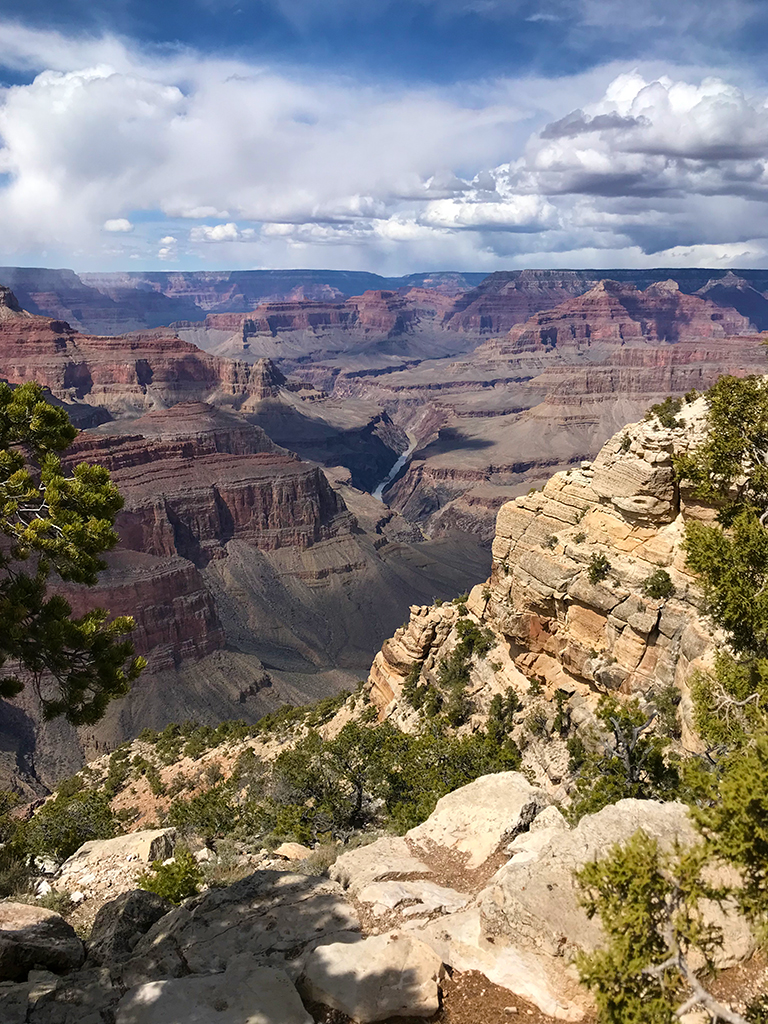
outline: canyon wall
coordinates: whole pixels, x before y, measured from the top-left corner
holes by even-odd
[[[690,679],[694,670],[711,665],[719,637],[704,617],[701,591],[686,566],[682,544],[686,520],[712,521],[713,510],[698,503],[676,483],[671,457],[703,440],[706,407],[703,398],[684,405],[677,428],[664,428],[655,417],[625,427],[606,443],[593,461],[550,477],[543,489],[504,504],[498,513],[490,578],[473,587],[465,606],[476,623],[491,629],[497,643],[486,658],[474,661],[468,690],[479,712],[487,712],[492,696],[512,687],[524,702],[523,713],[541,708],[550,716],[560,690],[576,723],[589,724],[601,693],[651,694],[672,686],[681,696],[682,744],[699,749],[691,728]],[[439,664],[455,649],[461,609],[454,605],[412,607],[410,621],[383,645],[373,664],[367,687],[382,717],[394,716],[406,729],[415,719],[402,690],[413,663],[422,663],[421,684],[437,685]],[[525,729],[518,731],[528,764],[546,785],[558,787],[567,759],[566,750],[522,739]],[[661,569],[668,574],[672,591],[663,598],[650,597],[647,579]],[[591,582],[589,569],[597,557],[604,560],[603,577]],[[537,688],[542,701],[530,695]]]

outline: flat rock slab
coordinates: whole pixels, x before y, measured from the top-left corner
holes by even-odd
[[[452,889],[441,886],[429,880],[416,880],[412,881],[397,881],[375,882],[358,892],[358,898],[362,903],[371,904],[374,912],[378,914],[401,907],[403,916],[426,915],[439,911],[443,913],[453,913],[464,908],[470,901],[471,897]]]
[[[361,1024],[383,1020],[393,1016],[430,1017],[439,1009],[439,982],[443,971],[442,960],[428,945],[413,936],[400,932],[394,932],[386,935],[374,936],[353,943],[336,943],[317,947],[309,956],[299,987],[305,997],[342,1012]]]
[[[0,904],[0,981],[25,979],[32,968],[39,966],[57,973],[73,969],[81,965],[85,956],[84,946],[73,929],[60,915],[36,906],[6,902]]]
[[[422,860],[413,854],[405,838],[387,836],[368,845],[342,854],[331,867],[329,873],[331,877],[356,894],[370,884],[382,880],[389,875],[430,874],[430,867]]]
[[[479,868],[496,851],[502,842],[508,841],[521,832],[526,831],[538,813],[550,804],[550,799],[544,791],[530,784],[522,774],[515,772],[503,772],[482,777],[440,799],[434,811],[427,820],[407,833],[407,838],[417,845],[427,848],[430,844],[468,856],[466,866],[470,871]]]
[[[252,957],[245,955],[234,958],[223,973],[146,983],[131,990],[121,999],[116,1011],[116,1024],[231,1024],[314,1024],[288,976],[281,970],[260,966]]]
[[[303,860],[312,855],[313,850],[299,843],[291,842],[284,842],[274,850],[274,856],[291,861],[298,861]]]

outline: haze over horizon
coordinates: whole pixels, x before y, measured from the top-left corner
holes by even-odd
[[[743,0],[715,6],[699,0],[637,0],[630,10],[619,0],[373,0],[364,6],[344,0],[175,0],[159,5],[142,0],[26,0],[0,0],[0,264],[70,267],[78,271],[285,268],[360,269],[390,276],[437,269],[481,272],[528,267],[758,267],[768,265],[768,78],[757,61],[768,35],[768,4]]]

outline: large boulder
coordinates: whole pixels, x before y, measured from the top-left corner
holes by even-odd
[[[233,957],[223,973],[150,982],[132,989],[121,999],[116,1012],[116,1024],[210,1024],[214,1021],[218,1024],[312,1024],[312,1019],[303,1007],[301,1000],[288,976],[282,970],[261,966],[251,955]]]
[[[155,860],[164,860],[172,856],[176,841],[176,830],[171,828],[140,831],[104,840],[93,840],[85,843],[69,858],[62,865],[60,871],[61,876],[80,873],[90,870],[108,860],[114,859],[150,863]]]
[[[316,1001],[346,1014],[354,1020],[363,1024],[398,1016],[415,1017],[430,1017],[439,1009],[439,983],[443,969],[441,958],[428,946],[418,939],[401,932],[394,932],[389,934],[369,937],[358,942],[320,945],[310,955],[298,985],[306,1000]]]
[[[446,965],[459,972],[477,971],[491,982],[536,1005],[542,1013],[557,1020],[577,1022],[583,1020],[589,997],[581,987],[575,972],[560,961],[556,962],[528,950],[496,941],[485,932],[478,907],[474,906],[461,912],[437,918],[425,924],[421,921],[412,933],[429,945]]]
[[[471,870],[478,868],[504,843],[510,841],[518,834],[526,831],[538,813],[551,802],[546,793],[538,787],[532,786],[522,774],[515,772],[503,772],[485,776],[440,798],[434,811],[427,820],[407,833],[405,838],[426,849],[435,846],[466,855],[466,867]]]
[[[604,937],[598,918],[589,918],[580,903],[580,892],[573,874],[588,862],[607,855],[615,844],[624,844],[640,829],[669,851],[676,843],[691,845],[699,838],[682,803],[644,800],[622,800],[582,819],[574,829],[565,829],[560,825],[533,832],[516,840],[511,849],[513,856],[496,874],[478,898],[483,926],[487,935],[554,957],[571,959],[578,950],[590,951],[602,944]],[[750,955],[752,943],[746,923],[734,913],[726,913],[713,905],[707,911],[712,921],[724,929],[725,951],[720,964],[725,965]]]
[[[201,974],[221,970],[238,953],[254,954],[263,965],[284,968],[293,978],[300,973],[307,953],[319,943],[357,937],[361,926],[355,910],[345,898],[340,887],[326,879],[278,871],[257,871],[252,875],[226,888],[210,890],[160,919],[136,945],[133,958],[121,968],[122,977],[129,987],[132,979],[151,980],[168,975],[169,965],[180,958],[185,970]]]
[[[40,967],[57,973],[74,969],[82,964],[85,954],[83,945],[72,927],[58,914],[35,906],[7,902],[0,904],[0,981],[24,979],[33,968]]]
[[[162,917],[174,909],[174,905],[169,901],[153,893],[138,889],[125,893],[100,908],[94,921],[88,945],[88,960],[90,964],[102,964],[122,962],[130,957],[139,939]]]

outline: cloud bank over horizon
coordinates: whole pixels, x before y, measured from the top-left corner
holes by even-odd
[[[354,74],[177,44],[160,46],[109,31],[73,33],[8,22],[0,35],[0,59],[8,84],[0,90],[0,215],[3,262],[99,269],[310,267],[364,269],[390,274],[432,269],[491,270],[522,267],[763,266],[768,260],[768,87],[735,62],[731,69],[693,62],[611,59],[558,77],[526,68],[492,77],[448,81]],[[574,3],[531,4],[515,1],[519,15],[547,26],[564,20]],[[603,38],[620,8],[605,0],[579,0],[582,32],[602,15]],[[720,33],[747,25],[754,6],[737,1],[725,6]],[[639,32],[665,23],[665,5],[648,0],[638,4]],[[673,23],[688,24],[695,5],[680,3]],[[485,15],[490,26],[505,6],[488,1]],[[205,0],[221,11],[230,0]],[[443,0],[418,0],[429,8]]]

